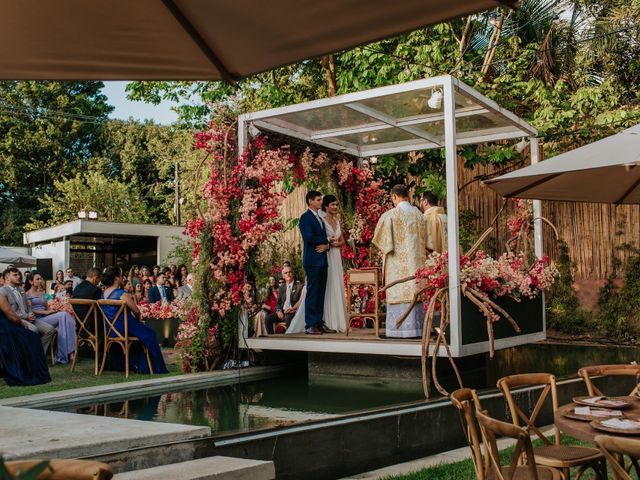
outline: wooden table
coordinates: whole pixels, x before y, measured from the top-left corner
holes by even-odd
[[[596,435],[601,435],[618,436],[628,438],[640,438],[638,435],[632,435],[618,434],[597,430],[590,425],[590,422],[586,421],[577,420],[565,417],[562,413],[570,411],[579,405],[572,403],[560,407],[554,413],[554,424],[563,432],[579,440],[591,443],[594,443],[594,439]],[[623,397],[616,397],[630,402],[631,406],[622,410],[625,416],[640,418],[640,398],[633,396]]]

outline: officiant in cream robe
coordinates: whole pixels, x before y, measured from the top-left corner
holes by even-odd
[[[420,210],[410,204],[406,186],[396,185],[391,189],[391,198],[394,204],[394,208],[384,213],[377,224],[372,242],[384,255],[384,283],[387,285],[397,280],[414,275],[417,269],[424,266],[426,258],[426,232],[423,214]],[[400,327],[396,327],[396,322],[405,312],[409,308],[418,289],[417,282],[411,280],[392,287],[386,290],[386,337],[401,338],[421,337],[424,318],[422,303],[418,302]]]
[[[426,243],[427,255],[433,252],[442,253],[447,250],[447,217],[444,208],[438,206],[438,197],[433,193],[428,191],[423,193],[421,201],[421,206],[424,212],[424,216],[426,228]]]

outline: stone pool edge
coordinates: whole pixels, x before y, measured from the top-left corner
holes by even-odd
[[[197,373],[158,378],[153,378],[125,383],[120,383],[73,389],[16,397],[0,400],[0,406],[4,406],[28,408],[57,408],[92,403],[102,403],[110,401],[116,401],[123,398],[130,399],[137,395],[146,396],[189,389],[221,386],[269,378],[282,375],[300,369],[300,365],[292,364],[271,366],[258,366],[239,369]]]

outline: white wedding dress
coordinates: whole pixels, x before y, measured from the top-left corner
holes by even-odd
[[[341,332],[346,329],[346,315],[347,315],[345,303],[346,298],[344,283],[344,273],[340,251],[340,247],[331,247],[327,255],[328,265],[327,283],[325,292],[324,311],[323,321],[328,328]],[[305,313],[304,302],[306,294],[306,285],[300,298],[300,303],[298,309],[291,322],[285,334],[302,333],[305,329]],[[334,231],[332,227],[328,222],[324,222],[327,233],[327,236],[340,237],[342,233],[340,223],[336,219],[336,230]],[[319,212],[322,219],[325,215],[324,212]]]

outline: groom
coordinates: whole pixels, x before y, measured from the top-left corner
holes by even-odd
[[[303,240],[303,265],[307,280],[305,303],[305,333],[311,335],[319,335],[323,333],[335,333],[335,331],[327,327],[323,321],[325,292],[326,288],[328,267],[327,252],[331,245],[326,233],[326,227],[318,212],[322,205],[322,194],[317,191],[309,191],[306,196],[308,210],[300,216],[299,226]]]

